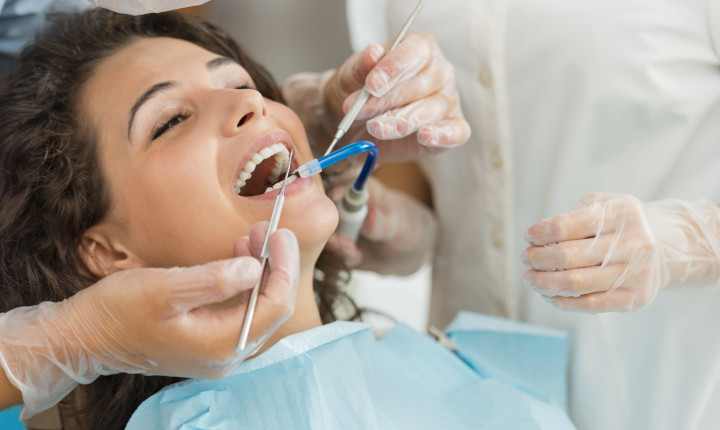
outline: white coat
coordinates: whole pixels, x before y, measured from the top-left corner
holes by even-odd
[[[524,231],[539,220],[570,210],[585,192],[596,191],[633,195],[647,202],[669,197],[692,201],[705,197],[720,204],[720,0],[445,0],[427,2],[412,29],[434,35],[448,59],[456,66],[463,111],[472,128],[472,139],[462,147],[422,162],[431,180],[440,226],[440,245],[434,262],[430,322],[444,325],[460,308],[492,313],[568,330],[571,336],[569,404],[571,418],[580,430],[683,430],[720,428],[720,292],[713,288],[679,287],[662,292],[648,307],[633,313],[584,314],[556,310],[522,285],[523,266],[520,262]],[[348,0],[348,19],[355,49],[394,37],[417,0]]]

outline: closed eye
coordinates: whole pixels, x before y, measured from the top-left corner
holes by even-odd
[[[185,113],[179,113],[174,115],[166,121],[163,122],[154,129],[151,136],[151,140],[155,140],[161,136],[166,132],[179,124],[188,118],[189,114]],[[235,89],[242,90],[247,89],[256,90],[256,88],[246,84],[235,87]]]
[[[179,124],[188,118],[189,114],[183,112],[175,114],[170,118],[166,121],[163,122],[154,129],[152,133],[151,140],[155,140],[166,132]]]

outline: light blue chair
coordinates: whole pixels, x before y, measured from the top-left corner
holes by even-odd
[[[25,428],[19,418],[21,406],[17,406],[0,412],[0,429],[7,430],[24,430]]]

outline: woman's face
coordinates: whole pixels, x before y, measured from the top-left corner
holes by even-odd
[[[81,97],[81,117],[88,120],[96,135],[102,169],[110,189],[112,204],[109,217],[86,232],[86,236],[101,241],[118,256],[114,269],[141,266],[167,267],[192,265],[232,256],[235,239],[247,234],[252,224],[270,218],[277,191],[263,194],[268,182],[281,180],[289,149],[295,148],[291,169],[312,159],[304,128],[297,116],[286,106],[262,97],[245,69],[235,62],[185,41],[169,38],[148,38],[128,45],[103,61],[84,88]],[[316,257],[337,224],[337,213],[332,203],[325,195],[318,177],[298,180],[287,186],[285,204],[279,226],[291,229],[298,236],[302,257]]]

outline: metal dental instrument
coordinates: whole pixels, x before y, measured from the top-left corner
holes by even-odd
[[[345,134],[354,121],[360,111],[369,98],[370,94],[363,85],[363,88],[339,124],[333,140],[324,155],[328,155],[333,149],[338,142]],[[426,0],[420,0],[415,8],[404,24],[385,55],[390,52],[402,41]]]
[[[242,328],[237,350],[241,351],[245,349],[253,316],[257,301],[259,290],[264,277],[268,258],[268,247],[270,236],[276,231],[284,203],[285,197],[285,189],[292,162],[292,158],[294,150],[294,147],[290,152],[288,165],[279,194],[276,198],[268,227],[260,255],[261,271],[261,276],[253,288],[251,294]]]

